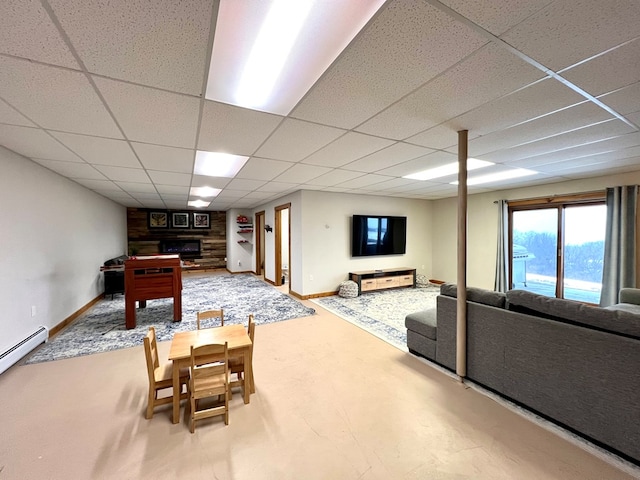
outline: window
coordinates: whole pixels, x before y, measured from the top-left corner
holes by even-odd
[[[510,275],[512,288],[524,289],[540,294],[598,304],[600,300],[606,219],[606,210],[604,192],[599,193],[509,202],[509,227]]]

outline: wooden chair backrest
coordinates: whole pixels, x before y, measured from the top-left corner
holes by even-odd
[[[199,312],[197,312],[197,329],[201,329],[201,320],[212,318],[220,318],[221,326],[224,326],[224,316],[223,309],[219,309],[217,310],[210,310]]]
[[[223,344],[211,344],[195,347],[191,346],[191,376],[194,380],[222,374],[228,375],[228,343],[226,342]]]
[[[157,345],[157,341],[154,327],[149,327],[149,331],[144,338],[144,344],[146,361],[147,365],[148,375],[150,383],[155,383],[155,369],[159,367],[159,361]]]

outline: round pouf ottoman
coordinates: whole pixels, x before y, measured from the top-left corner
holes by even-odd
[[[416,277],[416,288],[425,288],[430,286],[431,284],[427,278],[426,275],[421,274],[417,274]]]
[[[358,296],[358,286],[356,282],[349,280],[340,283],[338,295],[345,298],[353,298]]]

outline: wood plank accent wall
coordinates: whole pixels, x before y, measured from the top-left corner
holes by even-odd
[[[164,240],[200,240],[201,256],[191,260],[205,268],[226,268],[226,211],[215,211],[207,212],[210,216],[210,229],[191,228],[187,229],[167,228],[148,228],[148,215],[149,209],[135,208],[128,207],[127,212],[127,229],[129,254],[146,255],[152,255],[160,253],[160,242]],[[169,215],[174,212],[189,212],[190,215],[197,210],[168,210]]]

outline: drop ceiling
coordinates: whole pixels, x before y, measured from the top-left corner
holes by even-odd
[[[456,195],[455,176],[426,181],[409,180],[403,176],[457,161],[457,130],[469,130],[469,156],[496,163],[478,175],[522,167],[536,171],[536,175],[468,188],[471,193],[556,182],[640,170],[640,4],[635,0],[502,0],[468,1],[388,0],[287,115],[268,113],[204,99],[219,6],[217,1],[75,0],[3,0],[0,4],[0,145],[127,207],[186,209],[191,187],[206,186],[223,190],[206,209],[252,208],[300,189],[421,199],[439,199]],[[211,178],[192,174],[196,150],[219,151],[250,157],[235,178]]]

